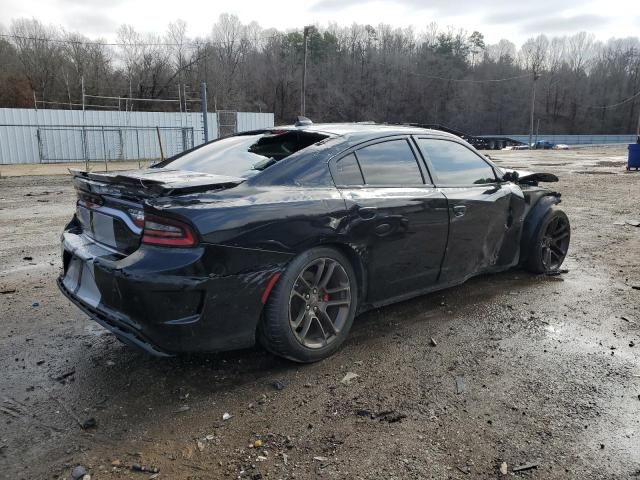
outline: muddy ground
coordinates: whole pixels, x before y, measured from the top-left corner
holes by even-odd
[[[464,285],[370,312],[357,319],[347,345],[333,358],[305,367],[275,358],[260,349],[215,355],[172,359],[154,359],[123,345],[83,314],[58,292],[54,282],[60,267],[58,236],[73,210],[74,196],[67,176],[16,176],[0,180],[0,477],[10,479],[68,478],[76,465],[82,465],[93,479],[210,479],[225,478],[278,479],[334,478],[339,479],[498,478],[577,479],[640,478],[640,291],[631,287],[640,285],[640,228],[618,223],[640,219],[640,173],[624,173],[625,151],[621,148],[596,148],[562,152],[499,152],[491,155],[499,164],[550,171],[559,175],[564,207],[572,222],[573,234],[566,274],[557,277],[535,276],[519,271],[477,278]],[[359,376],[347,384],[340,382],[349,371]],[[506,462],[506,477],[499,469]]]

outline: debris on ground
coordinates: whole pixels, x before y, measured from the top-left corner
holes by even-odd
[[[232,418],[232,415],[226,412],[222,415],[222,420],[225,421],[226,421]]]
[[[325,462],[329,460],[328,457],[320,456],[317,456],[313,457],[313,460],[321,462]]]
[[[95,418],[94,417],[90,417],[82,422],[81,428],[84,430],[92,429],[97,427],[97,422]]]
[[[460,376],[459,376],[455,378],[456,390],[456,394],[461,394],[465,392],[466,388],[465,381],[464,383],[464,378]]]
[[[508,471],[508,467],[506,462],[503,462],[500,467],[500,473],[503,475],[507,475]]]
[[[87,471],[85,467],[81,465],[76,465],[78,466],[74,467],[71,473],[71,479],[74,480],[79,480],[86,476],[87,475]]]
[[[436,345],[437,347],[437,343],[436,340],[432,337],[431,336],[430,341],[431,345],[435,347]]]
[[[276,390],[280,391],[284,389],[287,385],[287,383],[283,380],[278,379],[271,382],[271,386]]]
[[[340,382],[341,383],[345,385],[350,385],[351,381],[359,377],[359,375],[353,372],[347,372]]]
[[[544,273],[547,276],[557,276],[559,275],[568,273],[570,271],[567,269],[557,269],[555,270],[549,270]]]
[[[176,408],[176,413],[182,413],[190,410],[190,407],[187,405],[182,405],[184,406],[180,406],[177,410]]]
[[[513,473],[518,472],[534,469],[538,468],[538,463],[527,463],[529,464],[524,464],[520,466],[514,467],[512,469]]]
[[[376,415],[381,421],[385,421],[389,423],[393,423],[398,422],[406,417],[406,415],[393,410],[385,411],[381,412]]]
[[[0,290],[0,294],[11,294],[16,292],[16,288],[5,288],[7,289]]]
[[[135,463],[130,466],[130,470],[136,472],[149,473],[154,474],[159,473],[159,469],[156,467],[149,467],[139,464]]]
[[[76,371],[75,367],[72,367],[72,368],[63,372],[54,378],[54,380],[59,381],[65,380],[69,377],[70,377],[76,373]]]
[[[622,315],[620,318],[623,320],[633,324],[636,324],[637,326],[637,322],[630,316],[626,315]]]
[[[625,220],[625,222],[626,224],[631,226],[636,227],[640,226],[640,221],[636,220]]]
[[[259,440],[255,440],[254,444],[253,442],[253,447],[255,448],[259,448],[263,446],[263,444],[262,440],[258,439]]]

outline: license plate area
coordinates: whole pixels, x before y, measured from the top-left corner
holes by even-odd
[[[69,292],[87,304],[95,308],[100,304],[101,296],[95,281],[94,268],[94,264],[92,260],[85,260],[72,256],[69,260],[64,275],[62,283]]]

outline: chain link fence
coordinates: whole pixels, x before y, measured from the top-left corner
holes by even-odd
[[[151,160],[169,157],[194,147],[194,127],[140,127],[118,126],[47,126],[37,128],[36,133],[38,145],[39,163],[71,162],[80,161],[104,161]]]

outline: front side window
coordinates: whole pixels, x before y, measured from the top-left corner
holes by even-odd
[[[413,185],[422,185],[424,182],[414,154],[406,139],[399,139],[373,144],[356,151],[356,154],[366,185],[392,185],[396,186]]]
[[[452,185],[459,186],[494,183],[496,179],[492,167],[473,151],[458,143],[446,140],[428,139],[418,139],[418,144],[423,154],[430,159],[432,169],[439,185]]]

